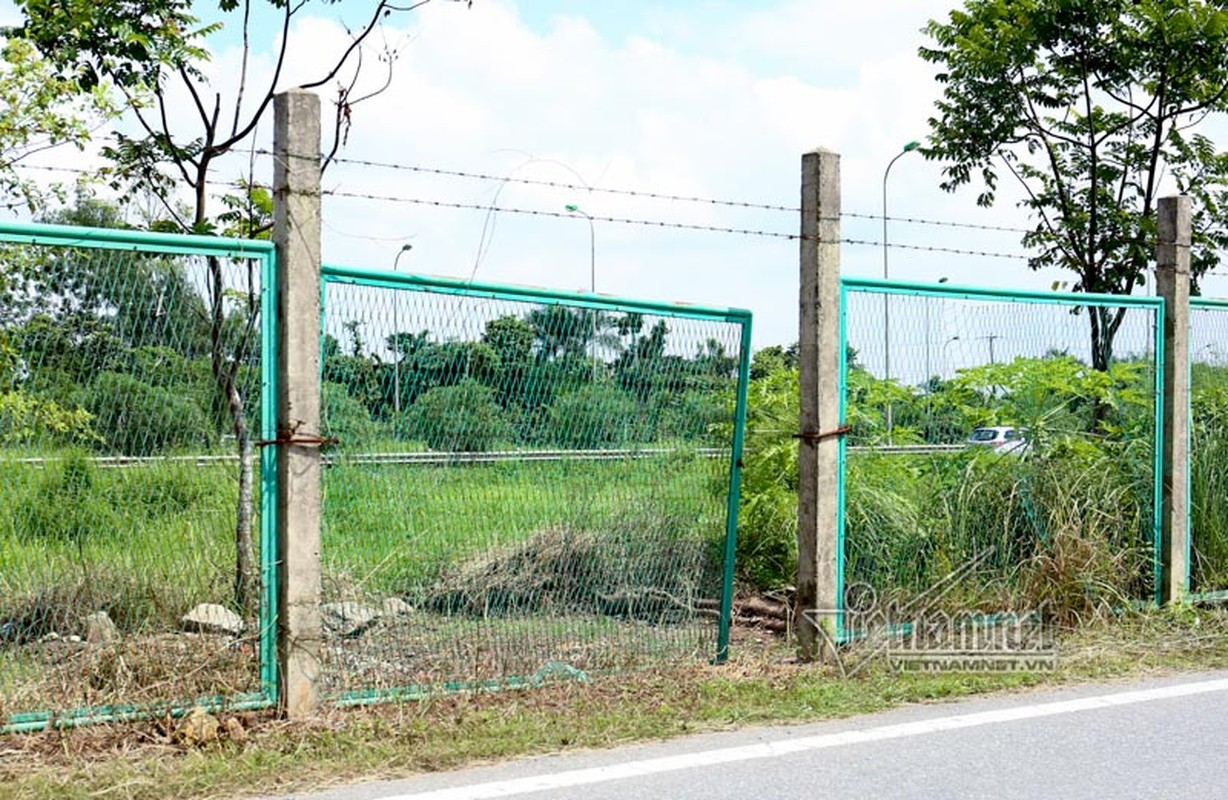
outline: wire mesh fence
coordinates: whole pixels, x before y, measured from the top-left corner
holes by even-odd
[[[1195,597],[1228,593],[1228,437],[1225,433],[1228,429],[1228,302],[1196,298],[1191,301],[1189,324],[1191,366],[1190,383],[1190,500],[1190,590]]]
[[[204,703],[259,704],[271,697],[269,614],[262,575],[261,474],[255,443],[266,431],[262,391],[262,286],[272,249],[264,245],[91,230],[9,225],[0,230],[0,726],[16,729],[93,720]]]
[[[721,656],[727,642],[736,497],[735,452],[740,443],[749,343],[749,315],[352,271],[325,267],[323,410],[325,435],[337,441],[325,451],[322,558],[324,602],[323,689],[342,701],[445,688],[583,676],[629,667]]]
[[[1154,598],[1157,590],[1159,486],[1161,307],[1155,298],[1112,298],[916,286],[846,279],[844,283],[845,399],[849,430],[844,447],[844,601],[847,607],[983,614],[1046,607],[1068,622]]]

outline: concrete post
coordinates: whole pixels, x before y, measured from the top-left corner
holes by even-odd
[[[835,611],[839,608],[837,565],[838,461],[840,325],[839,259],[840,255],[840,155],[821,149],[802,156],[799,337],[800,395],[798,542],[798,567],[795,618],[798,627],[799,655],[804,660],[834,658]]]
[[[321,640],[320,601],[320,322],[320,229],[320,98],[308,92],[293,90],[275,96],[274,237],[278,262],[278,458],[277,532],[280,557],[278,564],[278,631],[279,709],[286,718],[298,719],[311,715],[318,708]]]
[[[1162,570],[1161,600],[1166,604],[1182,601],[1188,590],[1188,494],[1190,354],[1189,329],[1191,208],[1189,196],[1161,197],[1158,206],[1158,239],[1156,251],[1156,274],[1157,294],[1165,299],[1164,352],[1164,422],[1162,486]]]

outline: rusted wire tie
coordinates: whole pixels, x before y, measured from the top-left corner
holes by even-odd
[[[331,444],[339,444],[339,440],[334,437],[324,437],[312,435],[301,435],[285,431],[279,431],[277,438],[269,440],[260,440],[254,443],[259,447],[282,445],[314,445],[319,446]]]
[[[807,432],[791,434],[793,438],[812,443],[820,442],[826,439],[843,436],[851,431],[851,425],[844,425],[837,428],[824,432],[812,433]]]

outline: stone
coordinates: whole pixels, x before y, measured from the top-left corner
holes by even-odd
[[[194,707],[182,720],[175,733],[175,740],[181,745],[191,747],[208,744],[217,740],[220,727],[218,720],[213,716],[200,707]]]
[[[245,626],[241,617],[237,614],[221,605],[216,604],[202,603],[193,608],[190,612],[181,618],[180,622],[183,629],[190,632],[215,633],[237,636],[243,632]]]
[[[392,617],[399,616],[409,616],[414,610],[413,606],[400,598],[396,597],[389,597],[384,600],[381,605],[381,611],[383,615]]]
[[[99,611],[87,615],[84,619],[85,641],[92,644],[109,644],[119,641],[121,637],[119,630],[106,611]]]
[[[377,623],[382,615],[378,610],[353,602],[327,603],[321,606],[321,621],[328,632],[343,638],[355,638]]]
[[[245,742],[248,734],[240,720],[234,717],[230,717],[225,720],[224,727],[228,739],[237,744],[241,744]]]

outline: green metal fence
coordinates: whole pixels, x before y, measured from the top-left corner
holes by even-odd
[[[842,282],[843,417],[851,428],[841,444],[841,609],[892,611],[906,618],[924,611],[986,613],[1047,607],[1067,620],[1102,613],[1142,600],[1158,599],[1163,307],[1160,298],[1016,292],[845,278]]]
[[[1192,599],[1215,600],[1228,599],[1228,432],[1228,301],[1192,298],[1189,319],[1191,377],[1190,388],[1190,468],[1189,587]]]
[[[272,453],[261,453],[255,443],[273,437],[275,408],[269,388],[275,358],[270,309],[274,251],[268,243],[56,226],[0,224],[0,729],[23,730],[182,710],[195,705],[238,708],[265,705],[275,697],[273,642]],[[240,519],[249,524],[248,560],[240,581],[237,544]]]
[[[325,267],[322,378],[325,435],[337,441],[325,450],[322,551],[324,603],[323,689],[335,701],[356,702],[444,688],[532,683],[681,660],[724,659],[728,645],[739,474],[749,357],[750,313],[653,303]]]

